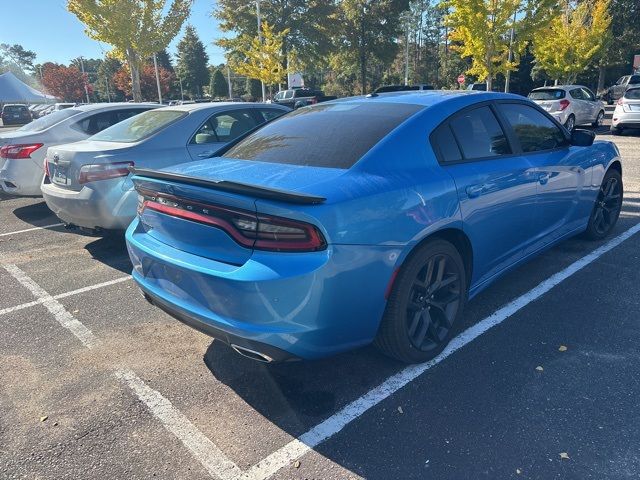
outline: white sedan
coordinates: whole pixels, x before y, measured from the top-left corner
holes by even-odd
[[[87,138],[125,119],[151,109],[158,108],[159,105],[135,103],[102,103],[62,109],[31,122],[16,130],[0,134],[0,188],[11,195],[41,196],[40,187],[44,173],[43,166],[45,155],[48,147],[79,141]]]

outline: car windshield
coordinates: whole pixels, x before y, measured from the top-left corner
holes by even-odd
[[[640,75],[634,75],[632,76],[631,77],[629,81],[629,84],[640,84]]]
[[[424,107],[418,105],[385,103],[335,103],[318,105],[299,109],[272,122],[255,132],[227,151],[223,156],[228,158],[297,165],[338,168],[349,168],[386,135],[406,119]]]
[[[560,89],[546,89],[544,90],[538,90],[530,92],[528,96],[531,100],[556,100],[560,99],[565,98],[566,94],[564,90]]]
[[[178,110],[151,110],[129,118],[110,127],[90,137],[93,140],[129,143],[136,142],[150,136],[166,127],[170,124],[187,115],[186,112]]]
[[[18,131],[25,132],[40,132],[66,119],[82,112],[76,109],[66,109],[62,110],[56,111],[46,116],[37,119],[19,128]]]
[[[629,99],[636,100],[640,100],[640,88],[629,89],[624,95],[624,98]]]

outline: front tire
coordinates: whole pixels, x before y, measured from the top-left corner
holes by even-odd
[[[428,241],[409,256],[396,277],[375,342],[376,346],[385,354],[406,363],[419,363],[427,361],[440,354],[449,342],[453,334],[454,327],[462,315],[467,299],[467,281],[464,263],[457,249],[449,242],[439,239]]]
[[[596,240],[600,240],[608,236],[615,226],[621,211],[623,196],[623,187],[622,178],[619,172],[613,169],[609,169],[604,176],[596,201],[593,208],[585,234],[589,239]]]

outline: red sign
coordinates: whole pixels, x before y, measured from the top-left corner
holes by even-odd
[[[457,77],[457,80],[459,84],[463,84],[465,82],[465,78],[466,79],[464,74],[462,74]]]
[[[633,68],[636,69],[640,69],[640,55],[634,55]]]

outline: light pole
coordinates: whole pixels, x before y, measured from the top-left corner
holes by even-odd
[[[256,0],[257,23],[259,43],[262,45],[262,36],[261,25],[260,4],[260,0]],[[266,100],[266,93],[264,81],[261,81],[262,101],[265,102]]]
[[[84,78],[85,71],[84,68],[83,57],[81,56],[79,57],[81,66],[81,71],[83,75],[83,81],[85,93],[86,95],[87,103],[90,103],[89,95],[88,91],[87,84]]]
[[[404,11],[400,17],[405,26],[405,31],[406,35],[405,40],[405,67],[404,86],[408,85],[409,81],[409,29],[411,21],[411,11]]]
[[[511,63],[513,59],[513,48],[515,28],[517,10],[515,10],[513,16],[513,20],[512,27],[510,33],[510,39],[508,55],[508,62]],[[505,76],[505,93],[509,93],[510,87],[510,74],[512,70],[508,69]]]
[[[162,104],[162,98],[159,74],[156,57],[156,55],[154,52],[153,56],[154,66],[156,79],[158,95],[158,102],[161,106]]]
[[[182,81],[180,76],[178,75],[179,82],[181,95],[181,101],[184,101],[184,95]]]
[[[230,68],[228,64],[228,59],[227,61],[227,76],[228,88],[229,98],[230,100],[233,98],[232,91],[232,85],[230,72]]]

